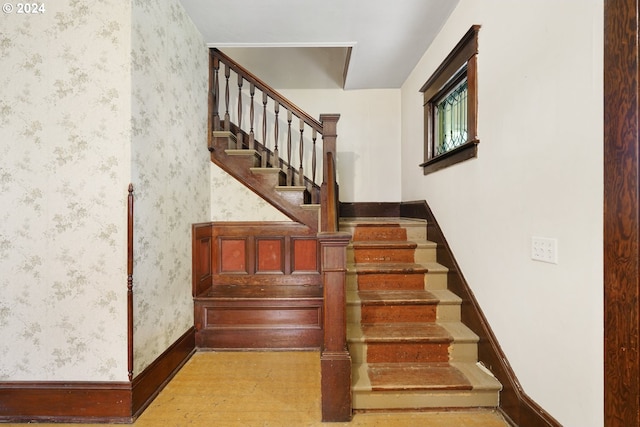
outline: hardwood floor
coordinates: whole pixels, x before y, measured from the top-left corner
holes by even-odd
[[[401,413],[360,413],[355,415],[351,423],[322,423],[320,405],[320,358],[317,352],[197,352],[132,426],[134,427],[181,426],[329,426],[341,425],[357,427],[364,426],[393,426],[510,427],[497,412],[487,410],[474,411]],[[82,427],[90,424],[51,424],[57,427]],[[24,424],[2,424],[6,426],[20,426]]]

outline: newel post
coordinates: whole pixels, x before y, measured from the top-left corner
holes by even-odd
[[[322,406],[322,421],[329,422],[339,422],[351,420],[352,412],[351,380],[351,359],[347,348],[346,329],[346,248],[350,240],[350,234],[337,232],[324,232],[318,234],[321,253],[321,264],[324,287],[324,338],[321,356],[321,384]]]
[[[340,117],[340,114],[320,114],[320,122],[322,123],[323,153],[323,179],[321,187],[321,230],[332,232],[337,231],[338,205],[337,183],[335,165],[335,160],[337,157],[337,123]]]

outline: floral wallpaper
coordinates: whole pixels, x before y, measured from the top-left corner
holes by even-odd
[[[132,181],[135,187],[136,203],[134,294],[134,375],[138,374],[193,325],[193,303],[191,293],[191,224],[209,220],[210,210],[209,175],[210,162],[206,134],[207,124],[208,50],[200,34],[184,11],[178,0],[133,0],[132,36]]]
[[[127,379],[126,350],[126,215],[126,189],[129,181],[130,107],[130,45],[130,3],[122,0],[83,1],[69,0],[49,2],[40,14],[3,13],[0,17],[0,180],[0,222],[0,381],[58,380],[120,381]]]
[[[0,22],[0,190],[0,381],[127,381],[126,242],[126,200],[128,183],[133,183],[135,195],[134,324],[134,376],[142,371],[194,324],[191,294],[191,223],[213,220],[288,220],[283,215],[211,163],[206,146],[208,49],[178,0],[61,0],[45,3],[46,9],[38,15],[2,14]]]
[[[216,165],[211,162],[211,221],[290,221],[292,220],[258,196],[245,186],[236,180]]]

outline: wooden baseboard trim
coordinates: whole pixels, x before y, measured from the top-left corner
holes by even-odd
[[[131,415],[131,386],[129,382],[2,382],[0,386],[0,422],[18,422],[22,423],[33,422],[64,422],[77,423],[81,422],[102,423],[129,423],[133,421]]]
[[[132,384],[132,415],[134,419],[138,417],[182,367],[188,361],[195,351],[195,328],[193,326],[186,332],[142,372],[133,379]]]
[[[192,327],[131,382],[0,382],[0,423],[16,422],[23,423],[33,422],[72,423],[132,423],[187,361],[195,351],[195,329]]]
[[[340,207],[341,216],[350,217],[358,216],[367,217],[375,216],[379,217],[394,216],[423,219],[427,220],[429,240],[438,244],[437,261],[449,268],[448,279],[448,288],[462,299],[462,321],[479,336],[478,353],[479,360],[493,373],[503,386],[500,396],[500,410],[511,423],[520,427],[561,427],[561,424],[545,411],[524,392],[504,354],[469,285],[466,281],[437,221],[426,201],[415,201],[396,203],[343,203]]]

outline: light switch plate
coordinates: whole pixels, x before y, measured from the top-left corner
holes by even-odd
[[[531,258],[538,261],[556,264],[558,263],[557,239],[552,238],[540,237],[532,237],[531,242]]]

